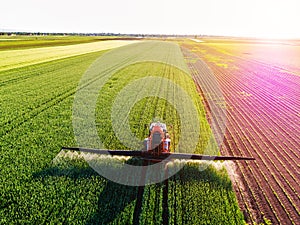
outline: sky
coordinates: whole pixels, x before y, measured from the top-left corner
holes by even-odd
[[[270,38],[300,38],[300,15],[299,11],[300,7],[300,0],[184,0],[180,1],[172,0],[79,0],[0,0],[0,31],[7,30],[38,32],[83,32],[126,33],[163,34],[191,34],[235,36]]]

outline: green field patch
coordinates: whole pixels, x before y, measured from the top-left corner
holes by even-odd
[[[33,117],[43,111],[48,109],[69,96],[71,96],[75,93],[78,82],[85,71],[94,60],[105,52],[97,52],[79,56],[77,56],[45,63],[0,72],[0,99],[1,103],[0,112],[1,116],[0,121],[1,128],[0,133],[3,135],[21,124],[25,121]]]
[[[189,115],[192,117],[199,117],[201,134],[196,132],[189,134],[189,137],[195,139],[199,139],[195,152],[202,153],[206,150],[207,152],[216,153],[216,149],[207,150],[206,148],[209,143],[210,133],[211,131],[206,119],[203,107],[193,81],[190,76],[183,71],[175,67],[166,64],[154,62],[143,62],[130,65],[114,74],[111,78],[102,88],[98,98],[97,108],[96,110],[97,118],[96,123],[98,127],[98,133],[101,139],[105,143],[105,147],[109,149],[126,149],[126,147],[120,143],[114,133],[112,125],[111,114],[112,106],[117,95],[124,87],[134,81],[148,76],[161,77],[166,78],[179,85],[189,94],[197,110],[198,115]],[[141,141],[145,138],[148,130],[148,124],[155,118],[160,120],[166,122],[170,130],[172,136],[176,137],[175,142],[176,144],[180,135],[180,125],[179,116],[173,106],[163,99],[159,99],[158,97],[148,97],[140,102],[129,113],[131,129],[133,129]],[[167,92],[169,97],[173,98],[175,93],[166,86],[159,86],[160,90]],[[154,84],[154,86],[161,85],[158,83]],[[140,89],[144,87],[136,87]]]
[[[135,41],[123,41],[114,40],[110,41],[107,41],[88,43],[79,44],[64,46],[45,47],[41,48],[36,48],[20,50],[11,50],[1,51],[0,58],[0,71],[12,69],[35,64],[45,62],[78,55],[106,50],[126,45],[137,42]]]
[[[142,224],[161,223],[163,215],[164,183],[146,186],[141,200],[137,196],[138,188],[118,184],[105,179],[94,171],[82,157],[71,152],[60,152],[61,146],[76,146],[76,142],[72,122],[74,97],[80,80],[83,74],[89,67],[104,52],[96,52],[22,67],[0,72],[0,91],[1,101],[0,116],[1,130],[0,141],[1,145],[0,152],[0,224],[133,224],[135,208],[137,201],[142,201],[141,210],[138,215],[137,220]],[[186,162],[176,161],[168,165],[170,169],[182,164],[186,164],[181,172],[170,178],[167,194],[170,224],[243,224],[229,179],[224,170],[218,171],[211,166],[206,170],[202,171],[203,165],[199,163],[193,164]],[[153,76],[169,79],[182,86],[189,94],[197,107],[199,115],[204,117],[204,110],[197,94],[192,80],[184,70],[162,63],[145,62],[135,64],[115,71],[112,77],[105,83],[99,94],[96,111],[97,122],[102,123],[98,128],[99,135],[104,135],[108,147],[117,147],[117,143],[110,145],[111,141],[118,140],[109,136],[112,132],[103,130],[104,125],[102,120],[109,120],[109,116],[103,117],[110,110],[111,102],[116,96],[115,92],[123,89],[125,85],[142,77]],[[152,96],[141,100],[133,107],[129,115],[133,131],[142,138],[145,130],[139,126],[153,112],[156,117],[169,118],[175,128],[181,126],[178,121],[175,109],[164,100]],[[175,45],[170,45],[163,43],[147,43],[141,51],[155,49],[158,59],[160,51],[167,52],[162,58],[169,54],[170,61],[182,63],[183,59]],[[203,139],[199,139],[199,151],[206,143],[205,135],[209,135],[210,130],[203,130]],[[200,127],[210,129],[206,120],[201,120]],[[149,106],[143,117],[143,106]],[[103,158],[101,162],[106,163],[112,160]],[[138,51],[132,47],[131,51]],[[95,79],[102,79],[97,75]],[[125,161],[118,158],[114,160]],[[128,45],[125,52],[129,51]],[[139,118],[138,112],[142,113]],[[113,60],[118,56],[114,55]]]

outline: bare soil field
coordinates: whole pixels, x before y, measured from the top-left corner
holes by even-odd
[[[221,89],[226,102],[225,108],[227,116],[227,128],[221,149],[221,153],[225,155],[238,155],[256,157],[256,162],[236,162],[237,175],[233,183],[246,221],[250,223],[261,223],[268,219],[274,224],[300,224],[300,185],[300,159],[299,155],[300,145],[300,83],[299,46],[297,41],[290,42],[266,43],[255,41],[220,41],[207,40],[201,43],[186,41],[181,43],[182,49],[186,58],[196,59],[188,64],[194,76],[199,92],[207,96],[212,96],[210,100],[218,105],[218,99],[214,99],[209,75],[199,73],[207,64],[210,68]],[[217,123],[219,118],[218,111],[210,111],[207,107],[208,119]],[[214,127],[214,132],[218,133],[218,127]]]

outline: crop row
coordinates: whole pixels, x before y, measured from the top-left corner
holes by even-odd
[[[215,223],[243,224],[227,174],[211,169],[205,172],[200,172],[197,165],[191,166],[187,165],[179,177],[172,177],[167,188],[166,183],[146,186],[142,195],[138,195],[138,188],[117,184],[104,178],[91,169],[79,154],[60,152],[61,146],[76,146],[72,124],[72,107],[77,84],[81,76],[91,62],[102,53],[94,53],[61,60],[19,68],[1,72],[1,119],[1,141],[0,162],[1,166],[0,175],[0,224],[7,224],[131,224],[137,220],[144,223],[171,221],[188,222],[202,224]],[[200,152],[206,145],[210,136],[210,129],[205,119],[204,112],[192,80],[186,73],[180,49],[177,45],[160,42],[147,42],[139,45],[125,47],[122,54],[112,54],[113,64],[110,68],[105,60],[101,66],[99,76],[89,77],[80,84],[79,89],[99,81],[104,85],[97,102],[96,114],[99,137],[103,140],[107,147],[125,147],[119,143],[111,128],[111,106],[118,90],[122,90],[129,83],[144,76],[153,76],[169,79],[182,86],[190,96],[200,116],[201,137],[197,136],[199,143],[196,149]],[[142,125],[149,122],[149,117],[158,117],[173,125],[170,132],[174,138],[174,146],[176,146],[180,136],[181,124],[177,110],[166,100],[151,96],[138,101],[128,115],[132,132],[142,139],[148,130]],[[176,67],[160,63],[143,62],[129,66],[135,57],[145,61],[156,59],[161,62],[165,57],[171,65],[178,62]],[[176,89],[171,85],[167,87],[158,87],[159,91],[166,92],[167,96],[176,100]],[[100,158],[99,163],[112,165],[114,160],[124,161],[125,159]],[[184,212],[186,208],[194,218],[188,218]],[[189,206],[190,196],[193,195],[193,206]],[[177,198],[169,204],[166,200],[166,195],[169,200]],[[109,79],[109,73],[116,73]],[[126,163],[134,163],[132,158]],[[137,209],[141,202],[141,210]],[[189,138],[195,138],[194,133]],[[181,179],[187,180],[181,184]]]
[[[174,98],[172,86],[168,87],[162,87],[158,86],[157,81],[163,81],[158,76],[161,70],[169,66],[161,64],[144,63],[127,67],[125,71],[119,71],[103,88],[100,94],[97,109],[99,117],[97,117],[97,125],[102,128],[98,130],[99,134],[103,139],[107,147],[113,149],[117,148],[122,149],[123,146],[114,144],[114,142],[118,142],[111,124],[111,107],[114,102],[115,97],[123,87],[131,83],[135,79],[142,79],[147,73],[144,68],[148,68],[151,64],[152,68],[152,74],[156,77],[153,81],[153,84],[147,84],[147,87],[152,86],[158,90],[167,93],[164,95],[168,98]],[[168,99],[155,98],[150,97],[140,100],[128,113],[129,121],[133,133],[138,135],[139,139],[142,141],[146,136],[149,123],[155,118],[165,121],[167,124],[172,125],[170,131],[171,138],[172,137],[176,136],[175,142],[178,142],[179,128],[177,113],[173,106],[168,103]],[[202,120],[201,130],[207,130],[206,132],[202,132],[202,136],[199,140],[198,149],[199,152],[203,151],[203,146],[205,147],[209,137],[207,134],[209,131],[207,124]],[[190,93],[193,89],[192,82],[181,78],[188,76],[181,73],[181,75],[172,79],[181,86]],[[169,74],[180,72],[173,69],[173,71],[164,73],[163,77],[170,79]],[[144,86],[141,87],[133,92],[142,93]],[[123,113],[120,109],[120,112],[116,112],[116,115]],[[131,92],[129,92],[127,97],[131,97]],[[119,106],[121,110],[125,107]],[[191,133],[188,138],[193,137]],[[180,98],[175,100],[180,102]],[[195,105],[200,105],[197,101]],[[174,102],[175,99],[169,99]],[[203,113],[203,111],[198,111],[199,113]],[[175,147],[173,144],[173,150]]]
[[[2,106],[0,110],[1,116],[0,120],[1,128],[1,135],[4,135],[24,122],[35,116],[44,110],[54,105],[62,99],[75,93],[78,80],[86,68],[96,57],[100,55],[100,53],[88,55],[84,57],[85,60],[81,63],[83,58],[75,57],[68,60],[60,60],[56,62],[43,64],[39,66],[31,67],[26,67],[23,70],[17,69],[14,75],[18,79],[14,79],[10,76],[6,78],[7,73],[11,75],[12,71],[4,72],[1,73],[1,77],[6,77],[3,81],[4,82],[11,79],[14,80],[1,87],[0,94],[0,98]],[[19,80],[18,76],[22,77],[23,71],[28,75]],[[73,69],[72,76],[64,71],[71,71]]]
[[[136,210],[131,216],[135,222],[137,213],[141,224],[162,223],[166,221],[164,215],[169,215],[167,218],[171,224],[175,221],[180,224],[191,223],[203,224],[220,223],[241,223],[242,219],[232,194],[232,187],[225,188],[223,183],[221,186],[227,190],[213,192],[214,188],[208,186],[204,191],[201,182],[197,177],[202,176],[207,172],[199,172],[198,168],[187,167],[187,171],[180,176],[169,180],[165,183],[139,188],[143,195],[138,194],[137,200],[136,204],[142,205],[142,211]],[[151,76],[157,76],[156,83],[152,84],[158,86],[157,91],[167,92],[167,96],[174,96],[172,86],[160,86],[164,83],[158,77],[167,78],[179,84],[189,93],[197,99],[198,95],[190,92],[196,89],[191,79],[177,69],[161,63],[144,62],[129,66],[124,69],[117,72],[103,87],[100,93],[97,106],[97,123],[99,136],[103,138],[106,148],[124,148],[115,136],[112,128],[110,115],[113,102],[119,92],[125,87],[135,80],[141,79],[151,71]],[[179,135],[178,118],[174,109],[166,100],[155,97],[146,97],[135,105],[127,115],[130,119],[131,129],[139,138],[143,139],[143,134],[147,134],[147,127],[141,128],[141,125],[149,124],[152,118],[159,118],[164,121],[173,125],[170,131],[175,138]],[[199,145],[206,147],[208,138],[210,133],[204,131],[204,126],[201,135],[206,135],[200,139],[203,143]],[[143,88],[148,88],[145,83],[128,93],[142,93]],[[189,179],[189,175],[191,177],[189,182],[183,183],[179,180]],[[168,201],[164,199],[168,190]],[[116,114],[122,113],[123,106]],[[207,210],[213,210],[215,211],[207,214]],[[173,203],[170,198],[177,198]],[[163,207],[168,203],[168,210]],[[211,215],[217,215],[213,220]],[[189,204],[193,198],[193,205]],[[197,106],[202,104],[196,101]],[[225,199],[228,194],[228,203]],[[214,207],[211,207],[212,204],[218,204]],[[204,203],[208,197],[210,200]],[[182,211],[188,209],[188,213]],[[133,98],[137,96],[132,94]],[[224,173],[224,177],[228,177]],[[219,179],[218,175],[215,179]],[[170,202],[175,205],[170,205]],[[194,216],[187,216],[189,214]],[[174,184],[176,188],[173,188]],[[180,101],[180,99],[175,100]]]

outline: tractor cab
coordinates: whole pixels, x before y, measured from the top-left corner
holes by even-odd
[[[167,129],[166,124],[158,122],[154,122],[150,124],[149,130],[150,134],[152,130],[154,127],[160,127],[166,135]]]
[[[171,140],[168,133],[167,134],[167,129],[166,124],[158,122],[154,122],[150,124],[149,130],[149,134],[147,138],[145,138],[144,143],[144,150],[145,150],[154,154],[155,155],[159,155],[163,152],[170,152],[170,146]]]

